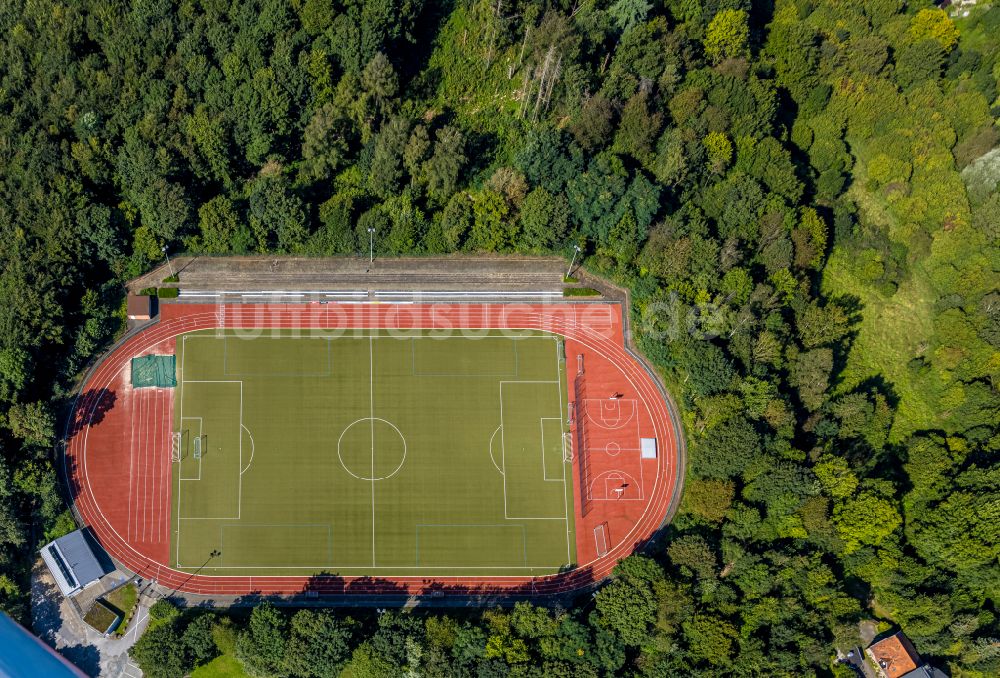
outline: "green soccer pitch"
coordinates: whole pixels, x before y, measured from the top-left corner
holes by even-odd
[[[174,405],[174,445],[171,561],[178,570],[223,575],[305,575],[322,573],[380,576],[542,575],[554,573],[575,562],[572,466],[565,451],[567,398],[563,343],[556,335],[522,332],[516,337],[475,330],[476,336],[440,338],[440,332],[353,330],[324,334],[316,331],[267,330],[250,339],[245,332],[204,331],[177,336],[178,383]]]

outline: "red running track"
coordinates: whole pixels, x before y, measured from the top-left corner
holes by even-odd
[[[668,406],[654,379],[625,348],[620,305],[614,304],[358,304],[208,305],[176,303],[163,305],[160,321],[120,344],[91,371],[78,396],[68,425],[64,463],[76,510],[109,554],[134,573],[181,592],[211,596],[237,596],[251,594],[382,594],[537,595],[566,593],[607,577],[616,563],[649,539],[663,521],[678,484],[679,457],[678,432]],[[221,327],[250,333],[272,328],[333,329],[522,329],[554,332],[565,337],[574,452],[573,475],[578,568],[552,576],[388,577],[344,577],[325,573],[314,576],[210,576],[188,573],[169,568],[171,489],[170,436],[173,401],[171,389],[131,389],[129,370],[131,358],[151,353],[172,353],[178,334]],[[660,451],[656,459],[640,460],[638,448],[640,437],[656,437]]]

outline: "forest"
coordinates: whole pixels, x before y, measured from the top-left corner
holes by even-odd
[[[114,0],[8,0],[0,5],[0,361],[0,608],[25,623],[30,619],[29,576],[40,544],[75,527],[58,476],[60,425],[82,370],[124,330],[124,281],[162,263],[162,250],[199,254],[274,253],[350,257],[365,251],[373,227],[378,256],[448,253],[569,253],[579,244],[585,268],[631,289],[637,342],[665,379],[682,410],[689,451],[684,498],[678,514],[647,551],[621,562],[611,580],[570,607],[374,613],[276,608],[267,603],[231,616],[161,606],[133,656],[149,676],[178,677],[218,657],[252,676],[586,676],[851,675],[832,661],[836,650],[857,646],[860,620],[903,630],[923,656],[955,677],[1000,674],[1000,125],[1000,7],[981,6],[958,18],[924,0]]]

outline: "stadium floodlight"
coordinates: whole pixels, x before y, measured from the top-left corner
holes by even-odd
[[[367,230],[369,234],[370,238],[370,256],[369,269],[365,272],[370,272],[371,268],[373,265],[373,240],[375,231],[375,227],[368,227]]]
[[[577,257],[581,251],[580,245],[574,245],[574,253],[569,266],[565,277],[569,278],[570,276]]]
[[[170,276],[173,277],[172,265],[168,254],[166,245],[161,247],[161,251],[164,253],[168,265],[168,269],[170,272]]]

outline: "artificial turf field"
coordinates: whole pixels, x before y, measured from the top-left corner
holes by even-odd
[[[178,383],[175,394],[173,431],[180,432],[180,462],[173,465],[171,566],[201,574],[266,575],[329,573],[348,575],[537,575],[554,573],[575,561],[571,463],[564,458],[567,400],[562,342],[555,335],[519,331],[517,338],[475,329],[473,336],[440,337],[440,332],[356,330],[338,333],[270,331],[248,339],[247,333],[215,330],[177,336]]]

